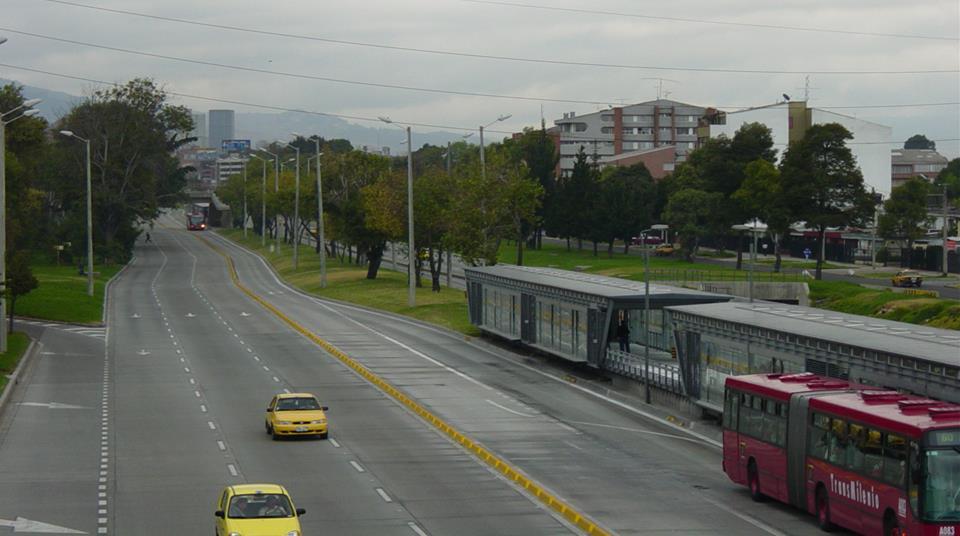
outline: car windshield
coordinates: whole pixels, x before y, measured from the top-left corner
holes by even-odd
[[[246,494],[233,496],[227,514],[229,518],[238,519],[275,518],[293,517],[293,510],[289,500],[284,494]]]
[[[925,451],[924,464],[924,489],[922,505],[922,518],[931,521],[960,521],[960,446],[942,449],[931,450]]]
[[[320,409],[320,406],[316,399],[305,397],[300,398],[290,398],[280,399],[277,404],[277,411],[294,410],[316,410]]]

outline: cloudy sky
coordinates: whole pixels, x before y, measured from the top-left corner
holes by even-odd
[[[542,111],[549,125],[565,111],[588,112],[611,105],[656,99],[659,87],[673,100],[725,108],[770,104],[786,92],[795,100],[804,98],[805,73],[809,73],[811,105],[823,107],[884,105],[889,107],[832,109],[837,112],[892,126],[897,141],[919,132],[937,141],[938,150],[950,157],[960,156],[960,59],[960,9],[956,0],[783,0],[776,2],[754,0],[653,2],[644,0],[515,0],[514,5],[458,0],[301,0],[271,1],[167,0],[1,0],[0,35],[10,39],[0,49],[0,76],[27,84],[77,94],[89,93],[95,83],[8,67],[15,66],[107,82],[121,82],[137,76],[153,76],[172,92],[284,108],[313,110],[362,117],[389,116],[395,120],[470,129],[510,113],[513,118],[491,129],[510,131],[539,124]],[[82,43],[251,69],[370,83],[514,97],[473,96],[356,85],[192,63],[107,50]],[[332,43],[323,39],[476,55],[615,65],[595,66],[515,61]],[[110,12],[82,5],[261,31],[247,32]],[[264,110],[180,97],[178,102],[199,110],[229,107],[242,111]],[[858,74],[854,71],[915,71],[910,74]],[[593,12],[521,7],[520,3]],[[709,72],[702,69],[779,72]],[[888,106],[943,103],[947,106]],[[625,67],[665,67],[658,70]]]

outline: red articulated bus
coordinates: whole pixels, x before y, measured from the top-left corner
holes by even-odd
[[[187,215],[187,229],[192,231],[193,230],[205,230],[206,226],[205,220],[205,216],[203,214],[193,213]]]
[[[726,379],[723,431],[723,469],[734,482],[746,485],[755,501],[769,497],[813,513],[824,531],[839,526],[864,535],[909,536],[960,536],[960,406],[807,373],[733,376]]]

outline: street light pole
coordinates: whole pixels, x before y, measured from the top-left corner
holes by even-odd
[[[327,286],[326,260],[324,214],[323,209],[323,198],[321,166],[321,138],[318,136],[312,136],[315,142],[315,151],[317,182],[316,181],[317,193],[318,236],[317,238],[319,247],[321,279],[321,289]],[[293,134],[299,137],[299,134]]]
[[[79,140],[85,144],[86,166],[86,191],[87,189],[86,204],[87,234],[87,294],[92,297],[94,293],[93,268],[93,252],[92,229],[92,190],[91,183],[92,181],[90,140],[83,138],[68,130],[61,130],[59,134]]]
[[[261,200],[261,248],[265,247],[266,235],[265,237],[266,216],[265,205],[266,171],[267,163],[272,161],[272,159],[267,159],[255,154],[251,154],[252,158],[256,158],[262,162]]]
[[[482,125],[479,127],[480,145],[481,178],[485,180],[485,155],[484,132],[485,128],[498,122],[504,121],[512,117],[511,113],[506,115],[501,115],[495,120],[486,125]]]
[[[644,321],[643,325],[644,335],[644,372],[645,402],[651,404],[650,375],[649,352],[649,335],[650,331],[649,320],[650,305],[649,300],[649,245],[646,240],[647,234],[652,231],[661,231],[669,228],[664,224],[655,224],[651,228],[641,232],[641,241],[644,247]]]
[[[275,175],[274,179],[275,195],[279,190],[280,160],[280,155],[277,153],[273,153],[262,147],[259,150],[273,157]],[[275,246],[275,250],[279,252],[280,243],[279,230],[279,210],[274,216]]]
[[[242,224],[243,236],[245,240],[248,236],[247,225],[248,214],[247,207],[247,164],[245,160],[242,165],[243,169],[243,220]]]
[[[296,155],[295,180],[294,212],[293,231],[293,266],[294,270],[298,269],[299,253],[299,225],[300,227],[299,212],[300,182],[300,147],[287,142],[280,142],[286,144],[286,146],[294,149]]]
[[[408,157],[407,168],[408,172],[407,183],[408,207],[408,306],[412,308],[416,306],[415,281],[415,265],[417,256],[414,238],[414,209],[413,186],[412,145],[412,136],[411,129],[408,125],[405,129],[407,137],[408,151]],[[393,124],[392,120],[386,117],[379,117],[380,120],[389,124]]]
[[[406,128],[408,147],[408,179],[407,183],[408,203],[408,226],[409,246],[410,252],[408,262],[408,307],[414,308],[416,303],[415,290],[415,258],[417,257],[416,250],[414,243],[414,209],[413,186],[412,147],[412,138],[411,129],[408,125]]]

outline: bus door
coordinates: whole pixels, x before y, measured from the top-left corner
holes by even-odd
[[[726,388],[724,400],[723,425],[723,468],[732,481],[739,483],[746,483],[746,478],[740,458],[741,452],[740,437],[738,432],[739,424],[739,410],[741,402],[741,394],[737,391]]]
[[[587,335],[588,341],[587,350],[588,362],[594,365],[600,365],[605,355],[605,349],[607,338],[607,312],[592,307],[587,309]]]
[[[521,294],[521,325],[520,330],[521,336],[521,340],[526,343],[534,344],[537,342],[536,329],[537,322],[536,307],[536,296],[529,294]]]

